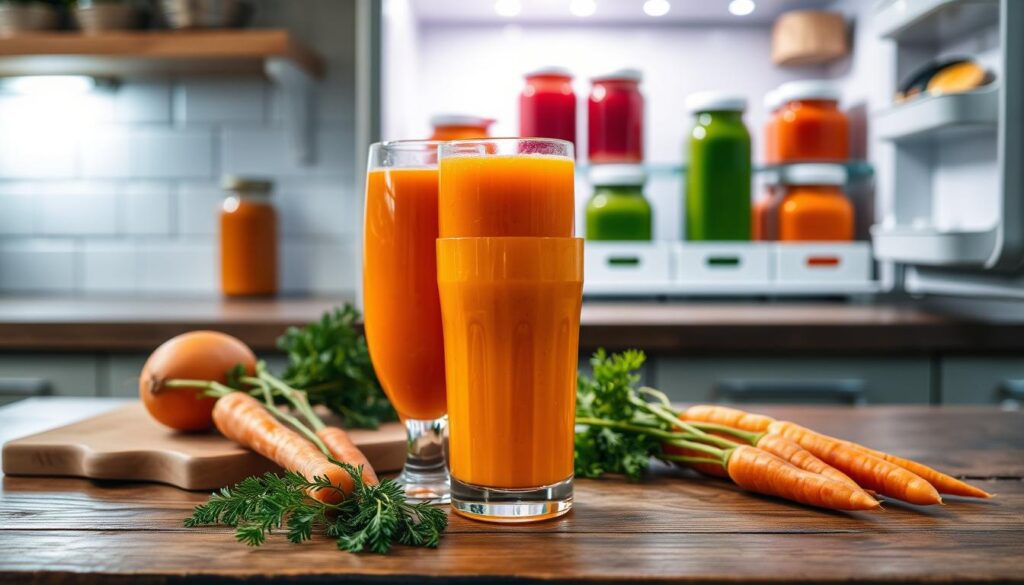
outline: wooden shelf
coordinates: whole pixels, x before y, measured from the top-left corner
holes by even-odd
[[[313,79],[323,77],[325,67],[319,56],[297,41],[286,29],[249,29],[244,30],[191,31],[149,31],[113,32],[96,35],[85,35],[73,32],[28,34],[0,40],[0,76],[52,74],[77,74],[110,77],[162,76],[180,74],[254,74],[267,75],[267,62],[284,59]]]

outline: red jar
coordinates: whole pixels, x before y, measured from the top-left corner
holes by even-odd
[[[576,135],[576,97],[572,87],[572,76],[567,69],[556,67],[548,67],[525,74],[526,84],[520,96],[520,128],[519,135],[523,137],[536,137],[560,139],[575,143]]]
[[[592,88],[588,102],[588,158],[591,163],[640,163],[643,159],[643,97],[639,90],[642,75],[640,71],[633,69],[624,69],[602,76],[592,78]]]

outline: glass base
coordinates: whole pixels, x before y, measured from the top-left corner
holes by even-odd
[[[557,483],[536,488],[514,489],[490,488],[464,483],[455,478],[451,478],[451,505],[453,510],[460,515],[476,520],[499,523],[517,523],[541,521],[558,517],[571,510],[573,503],[573,477]]]
[[[450,502],[451,480],[445,467],[439,471],[424,472],[413,472],[406,468],[394,480],[403,487],[406,497],[414,503],[446,504]]]

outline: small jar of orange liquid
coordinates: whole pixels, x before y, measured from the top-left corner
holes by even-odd
[[[433,128],[433,133],[429,140],[441,141],[462,140],[485,138],[489,137],[489,127],[494,123],[494,119],[462,114],[440,114],[432,117],[430,122]]]
[[[264,296],[276,294],[278,288],[277,251],[277,214],[270,200],[273,184],[269,181],[226,176],[222,186],[228,193],[222,204],[220,214],[220,250],[221,286],[224,294],[230,296]]]
[[[766,151],[772,162],[784,163],[799,162],[843,162],[849,159],[848,118],[838,107],[839,91],[833,83],[826,81],[796,81],[782,84],[773,92],[775,101],[780,105],[769,124],[771,144],[766,146]]]
[[[847,176],[843,166],[830,164],[796,164],[783,168],[780,178],[783,198],[778,210],[778,240],[783,241],[852,241],[854,232],[854,214],[852,205],[842,191]]]

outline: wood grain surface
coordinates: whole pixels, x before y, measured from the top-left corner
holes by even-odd
[[[280,470],[277,466],[255,453],[241,447],[214,431],[203,433],[180,433],[162,426],[149,416],[141,402],[135,401],[114,410],[68,425],[11,440],[3,444],[2,464],[5,475],[68,476],[96,479],[148,481],[164,483],[189,490],[209,490],[236,483],[245,477]],[[350,435],[355,444],[363,451],[372,466],[380,472],[399,471],[405,461],[405,428],[399,423],[389,423],[376,430],[352,430]]]
[[[545,523],[500,527],[451,516],[451,525],[438,550],[398,548],[389,556],[340,554],[327,539],[295,546],[275,539],[259,550],[236,544],[228,529],[184,529],[180,521],[207,496],[160,485],[67,479],[4,477],[0,486],[0,582],[67,583],[268,582],[272,581],[406,583],[552,582],[825,583],[1024,583],[1024,414],[983,408],[872,407],[864,408],[776,407],[759,410],[939,466],[999,495],[985,502],[951,498],[945,506],[922,508],[886,501],[885,511],[868,513],[825,512],[743,492],[729,485],[656,464],[644,483],[613,479],[577,481],[575,510],[565,517]],[[42,417],[47,401],[36,401]]]
[[[1019,353],[1024,350],[1024,323],[995,323],[944,315],[902,305],[807,302],[771,303],[741,302],[621,302],[585,301],[581,317],[580,349],[644,347],[651,354],[752,351],[771,353],[855,353],[920,354],[928,352]],[[277,339],[288,326],[300,326],[319,318],[324,311],[351,299],[339,298],[223,299],[215,298],[172,299],[34,298],[6,298],[0,305],[0,351],[36,351],[149,352],[169,337],[195,329],[216,329],[234,335],[258,350],[275,350]]]

